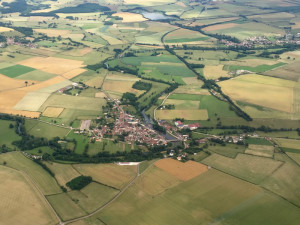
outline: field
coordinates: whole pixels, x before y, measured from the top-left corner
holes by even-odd
[[[25,172],[37,185],[41,190],[44,195],[46,195],[60,193],[61,191],[60,187],[57,184],[54,178],[49,175],[42,167],[35,163],[31,160],[26,158],[23,154],[18,152],[13,152],[15,153],[3,154],[0,156],[0,160],[1,164],[5,161],[6,162],[6,166]]]
[[[299,140],[287,139],[279,138],[281,139],[277,138],[279,139],[275,139],[276,143],[281,147],[293,149],[299,149],[300,151],[300,142]]]
[[[77,171],[86,176],[91,176],[94,180],[98,182],[115,188],[120,189],[126,185],[129,181],[133,179],[136,174],[136,166],[119,166],[115,164],[74,164],[73,166]]]
[[[293,90],[294,82],[280,79],[276,78],[266,77],[258,75],[245,75],[237,78],[222,82],[220,84],[224,93],[228,95],[235,100],[244,101],[249,103],[258,105],[289,113],[293,112]]]
[[[13,66],[5,68],[0,69],[0,73],[12,78],[17,77],[21,75],[32,71],[35,70],[35,69],[28,67],[20,65],[16,65],[14,66]]]
[[[147,185],[134,185],[121,196],[118,200],[97,215],[104,223],[113,225],[118,224],[121,219],[124,225],[131,224],[133,220],[138,224],[165,224],[174,223],[183,225],[188,224],[190,225],[202,223],[216,223],[225,220],[234,221],[234,224],[258,224],[263,220],[263,224],[269,223],[274,224],[281,224],[283,215],[291,215],[288,218],[290,224],[296,224],[298,209],[290,204],[281,199],[264,192],[258,187],[212,169],[207,172],[191,180],[169,188],[164,192],[154,198],[145,191],[148,187]],[[158,183],[162,182],[164,178],[158,176],[153,179],[150,173],[145,173],[139,179],[154,186]],[[233,220],[236,218],[242,217],[248,210],[252,212],[251,217],[244,217],[243,223],[240,223],[241,220]],[[260,207],[259,210],[254,207],[257,203]],[[266,213],[271,216],[265,217]],[[280,214],[273,214],[274,211]]]
[[[168,99],[167,99],[164,104],[165,105],[174,105],[175,107],[175,109],[183,109],[181,110],[188,109],[199,109],[200,103],[199,101],[180,100]]]
[[[226,146],[219,145],[215,146],[209,146],[208,150],[214,153],[220,154],[220,155],[232,158],[236,158],[236,157],[239,153],[243,153],[245,152],[245,148],[246,147],[233,144],[228,144],[227,142]],[[206,137],[208,136],[203,136]]]
[[[2,184],[0,187],[0,207],[1,211],[0,218],[1,224],[20,224],[29,225],[35,223],[39,220],[39,224],[50,225],[54,225],[58,223],[58,221],[54,214],[48,205],[34,185],[33,185],[31,180],[27,178],[27,176],[20,172],[10,168],[0,166],[0,176],[2,180],[3,178]]]
[[[273,146],[261,145],[250,145],[249,144],[248,149],[246,149],[245,153],[248,154],[259,156],[268,157],[273,158],[274,148]]]
[[[63,112],[64,108],[49,107],[48,106],[42,114],[44,116],[48,117],[52,117],[56,118],[57,117]]]
[[[229,77],[228,73],[227,72],[223,70],[223,65],[213,66],[206,65],[203,71],[203,72],[206,79],[217,79],[221,77]]]
[[[191,161],[189,161],[185,163],[180,162],[176,160],[168,158],[169,159],[166,159],[160,160],[154,163],[155,166],[163,170],[181,180],[186,181],[192,179],[197,176],[208,171],[208,170],[207,166]]]
[[[116,195],[119,191],[115,189],[93,182],[81,190],[79,191],[74,191],[68,192],[68,194],[73,201],[86,211],[86,212],[91,213],[99,208],[106,203]]]
[[[282,162],[272,160],[272,159],[261,157],[242,154],[238,154],[235,159],[228,158],[217,154],[212,154],[211,156],[203,160],[202,163],[232,175],[251,182],[258,184],[265,180],[269,176],[280,166],[281,166]]]
[[[285,163],[261,184],[264,187],[281,196],[295,204],[299,206],[300,206],[300,197],[298,189],[299,189],[300,180],[298,175],[300,170],[299,167],[288,163]]]
[[[156,111],[156,115],[157,119],[166,120],[172,120],[176,118],[185,118],[185,120],[207,120],[208,118],[208,114],[206,109],[190,110],[178,110],[174,109],[176,110],[158,110]]]
[[[61,186],[65,186],[67,189],[66,183],[75,178],[81,175],[69,164],[63,164],[48,162],[46,163],[45,163],[50,170],[55,174],[55,178],[59,184]]]
[[[113,16],[117,16],[123,18],[122,22],[124,23],[139,22],[146,21],[147,19],[145,18],[140,14],[125,12],[121,12],[113,14]]]
[[[0,146],[5,145],[10,148],[15,149],[13,148],[17,148],[16,146],[12,145],[12,142],[15,141],[21,140],[21,137],[16,134],[15,129],[16,123],[13,121],[0,120],[0,128],[1,126],[0,133]],[[11,123],[14,126],[11,130],[9,127]]]

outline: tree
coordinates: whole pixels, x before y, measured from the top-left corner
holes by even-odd
[[[28,85],[28,81],[25,81],[25,85],[27,86]]]

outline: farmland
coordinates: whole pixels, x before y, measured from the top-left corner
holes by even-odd
[[[50,1],[2,0],[0,10],[0,176],[0,225],[18,224],[127,225],[137,224],[154,225],[178,224],[183,225],[205,224],[216,225],[297,225],[300,219],[299,169],[300,163],[300,26],[299,1],[274,0],[268,1],[154,0]]]

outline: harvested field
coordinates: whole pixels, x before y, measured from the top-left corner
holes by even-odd
[[[206,109],[190,110],[178,110],[174,109],[176,110],[157,110],[156,113],[156,117],[159,119],[172,120],[176,118],[184,118],[187,120],[207,120],[208,118],[208,113]]]
[[[48,205],[39,192],[29,179],[24,175],[20,172],[6,167],[0,166],[0,176],[2,181],[0,188],[0,208],[1,212],[0,217],[0,224],[4,225],[5,224],[17,224],[28,225],[35,224],[39,220],[38,224],[45,225],[54,225],[58,223],[58,221],[53,212]]]
[[[141,14],[126,12],[121,12],[113,14],[113,16],[117,16],[123,18],[122,22],[124,23],[139,22],[145,21],[148,20],[141,15]]]
[[[294,99],[293,92],[293,88],[292,88],[295,84],[295,82],[285,80],[276,78],[267,77],[256,75],[245,75],[237,78],[222,82],[219,83],[224,93],[228,95],[235,100],[243,101],[249,103],[290,113],[293,112],[293,103]]]
[[[252,182],[256,184],[260,184],[263,181],[275,171],[278,167],[282,165],[282,162],[273,160],[268,158],[248,155],[242,154],[238,154],[235,159],[228,158],[217,154],[213,154],[209,157],[205,158],[202,162],[203,163],[219,170],[224,171],[224,172],[245,180]]]
[[[176,177],[181,180],[186,181],[191,179],[207,171],[209,171],[208,170],[207,166],[193,161],[190,161],[183,163],[179,161],[169,158],[168,158],[160,160],[154,163],[154,165],[163,170]]]
[[[50,37],[56,37],[66,35],[70,33],[72,31],[70,30],[65,30],[49,29],[34,29],[35,32],[45,34]]]
[[[97,92],[95,95],[96,98],[105,98],[106,96],[107,95],[103,92]]]
[[[205,78],[208,79],[218,79],[220,77],[230,77],[228,73],[228,72],[223,70],[223,65],[213,66],[208,66],[207,64],[203,70]]]
[[[12,28],[4,27],[1,26],[0,28],[0,32],[6,32],[13,31],[13,29]]]
[[[71,79],[77,76],[86,71],[86,69],[78,68],[67,72],[61,75],[67,79]]]
[[[226,29],[230,29],[230,28],[238,26],[238,24],[234,23],[224,23],[226,24],[222,24],[214,25],[203,28],[204,31],[213,31]]]
[[[56,74],[63,74],[75,69],[79,68],[84,66],[83,61],[67,59],[62,58],[50,57],[33,57],[22,61],[17,63],[19,64],[37,69],[39,69],[45,72]]]
[[[22,87],[26,87],[25,80],[18,80],[8,77],[4,75],[0,74],[0,90],[1,92],[6,90],[10,90]],[[27,81],[30,83],[33,81]]]
[[[76,57],[83,56],[93,51],[93,49],[92,48],[84,47],[86,48],[78,49],[71,49],[73,50],[63,52],[62,54],[67,55],[74,56]]]
[[[76,170],[83,175],[87,176],[91,176],[94,180],[100,183],[119,189],[123,188],[126,184],[134,178],[136,174],[136,166],[121,166],[114,164],[75,164],[73,165]]]
[[[51,95],[50,93],[38,92],[28,92],[22,99],[22,100],[17,103],[14,107],[15,111],[16,110],[33,111],[34,112],[38,111],[39,109],[49,97]]]
[[[63,112],[64,108],[48,107],[47,107],[45,111],[42,114],[43,116],[56,118],[60,116],[59,115]]]
[[[109,91],[122,93],[129,92],[136,94],[138,96],[143,93],[145,92],[143,91],[132,88],[132,85],[136,82],[132,81],[125,81],[109,80],[105,80],[104,84],[103,85],[103,90],[105,90]]]
[[[151,165],[136,182],[135,184],[139,189],[141,191],[151,196],[157,196],[162,193],[166,190],[179,184],[182,182],[180,179],[161,169],[155,166]]]
[[[188,85],[197,85],[202,86],[203,84],[203,82],[195,77],[183,77],[182,80]]]
[[[274,148],[273,146],[263,145],[254,145],[250,144],[246,150],[245,153],[248,154],[259,156],[272,158],[274,153]]]

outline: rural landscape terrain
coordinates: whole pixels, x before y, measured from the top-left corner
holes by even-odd
[[[0,225],[215,225],[298,225],[300,220],[300,0],[48,0],[0,0],[0,180]]]

